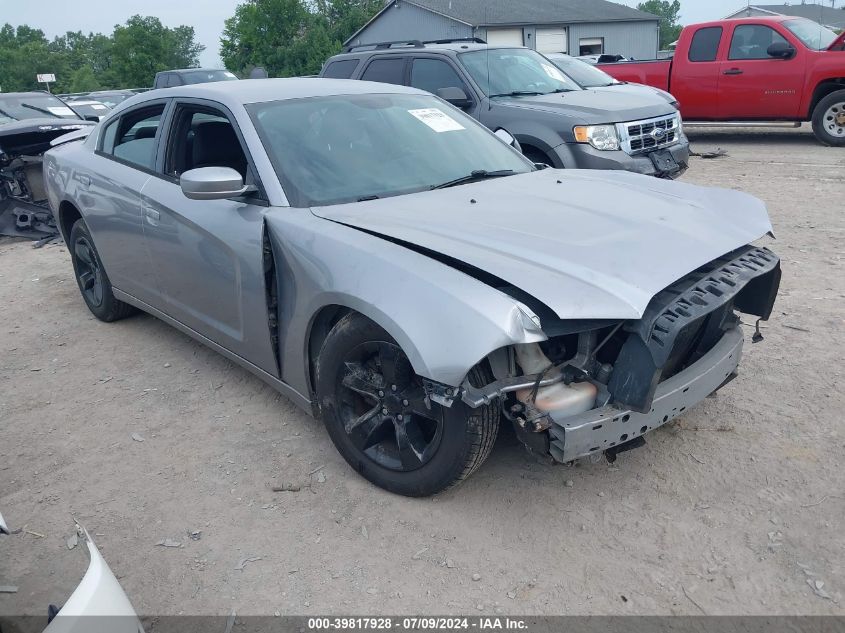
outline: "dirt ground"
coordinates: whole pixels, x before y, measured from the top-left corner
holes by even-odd
[[[140,614],[150,614],[377,614],[845,614],[845,490],[842,365],[845,354],[845,150],[820,147],[805,130],[690,132],[695,151],[725,149],[728,155],[714,160],[694,159],[684,181],[743,189],[768,202],[778,240],[770,244],[783,257],[784,281],[775,314],[763,330],[765,342],[748,346],[739,379],[673,424],[649,435],[646,447],[621,455],[617,461],[552,467],[535,462],[505,429],[488,463],[461,488],[428,500],[407,500],[376,489],[354,473],[334,449],[322,427],[248,373],[148,315],[109,325],[93,320],[79,296],[64,246],[33,250],[29,242],[0,240],[0,508],[10,527],[24,530],[0,541],[0,585],[18,585],[18,593],[0,594],[0,614],[45,614],[48,602],[61,603],[79,582],[87,562],[83,546],[67,549],[75,517],[89,529]],[[272,493],[271,485],[301,483],[301,492]],[[169,538],[181,547],[156,545]]]

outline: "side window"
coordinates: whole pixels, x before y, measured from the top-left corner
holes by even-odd
[[[459,88],[468,93],[465,83],[451,65],[442,60],[423,58],[413,60],[411,75],[411,86],[423,90],[436,94],[438,89],[453,87]]]
[[[723,31],[722,27],[707,27],[699,29],[694,35],[690,47],[688,57],[689,61],[694,62],[711,62],[717,59],[718,50]]]
[[[119,123],[119,119],[118,119],[108,124],[102,133],[100,142],[103,153],[112,154],[114,150],[115,140]]]
[[[246,181],[248,173],[248,162],[244,150],[232,124],[223,112],[204,106],[178,105],[174,119],[172,132],[169,136],[165,162],[165,174],[176,177],[189,170],[204,167],[228,167],[237,170]]]
[[[735,28],[730,49],[729,60],[747,60],[770,59],[767,50],[772,43],[788,43],[785,39],[770,26],[753,25],[741,25]]]
[[[152,170],[155,166],[156,150],[156,141],[160,120],[164,110],[164,104],[158,104],[125,113],[117,122],[109,124],[102,136],[100,150],[101,152],[139,167]]]
[[[359,64],[359,59],[346,59],[329,63],[325,69],[322,76],[325,78],[347,79],[351,77]]]
[[[182,83],[179,76],[174,73],[169,73],[166,77],[164,87],[173,87],[180,86]]]
[[[404,85],[404,80],[406,61],[404,58],[398,58],[380,59],[376,58],[370,63],[361,78],[361,80],[388,83],[398,85]]]

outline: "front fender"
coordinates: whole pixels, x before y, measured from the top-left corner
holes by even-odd
[[[363,314],[385,329],[401,346],[418,375],[451,386],[459,386],[470,369],[491,352],[507,345],[545,340],[546,336],[539,329],[533,328],[524,315],[526,308],[504,293],[442,263],[403,246],[351,227],[314,216],[308,210],[287,209],[283,212],[269,212],[266,220],[274,251],[280,284],[279,293],[281,332],[282,380],[302,393],[310,393],[308,345],[313,318],[326,306],[342,306]]]

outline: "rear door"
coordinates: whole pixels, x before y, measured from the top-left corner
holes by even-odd
[[[85,210],[85,219],[111,282],[116,288],[152,305],[157,303],[158,289],[145,248],[141,225],[141,190],[155,172],[155,164],[162,133],[161,124],[169,103],[168,99],[141,104],[128,110],[105,125],[99,136],[91,170],[77,174],[83,193],[79,199]]]
[[[247,183],[261,186],[234,116],[220,104],[203,100],[176,100],[168,125],[157,176],[149,179],[142,191],[142,227],[167,315],[272,375],[279,376],[270,333],[263,253],[263,225],[267,204],[261,193],[224,200],[199,201],[186,198],[181,189],[178,176],[189,169],[214,166],[229,167],[241,173]]]
[[[770,120],[798,118],[803,87],[807,56],[803,46],[792,40],[791,33],[785,36],[768,24],[742,23],[733,26],[726,57],[720,66],[721,72],[719,88],[720,118],[724,120]],[[796,51],[795,56],[787,60],[769,57],[767,50],[772,43],[789,43]]]
[[[682,59],[676,58],[673,62],[671,72],[670,91],[680,103],[683,116],[688,119],[713,120],[719,118],[719,92],[720,70],[719,53],[725,40],[724,29],[720,26],[709,26],[697,29],[692,36],[686,57]]]
[[[399,85],[405,85],[407,80],[407,68],[408,58],[403,56],[394,56],[373,56],[368,62],[361,75],[360,80],[378,82]]]

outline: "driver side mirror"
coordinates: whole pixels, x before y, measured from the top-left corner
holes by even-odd
[[[473,103],[464,90],[458,87],[449,87],[445,88],[437,89],[437,96],[454,106],[462,109],[470,107]]]
[[[767,52],[769,57],[787,60],[792,58],[796,53],[796,49],[786,42],[775,42],[768,47]]]
[[[517,139],[506,130],[502,128],[498,128],[494,133],[500,139],[521,153],[522,153],[522,149]]]
[[[239,172],[229,167],[203,167],[186,171],[180,175],[180,185],[183,193],[187,198],[195,200],[216,200],[227,199],[240,196],[258,190],[253,185],[244,185],[243,179]]]

